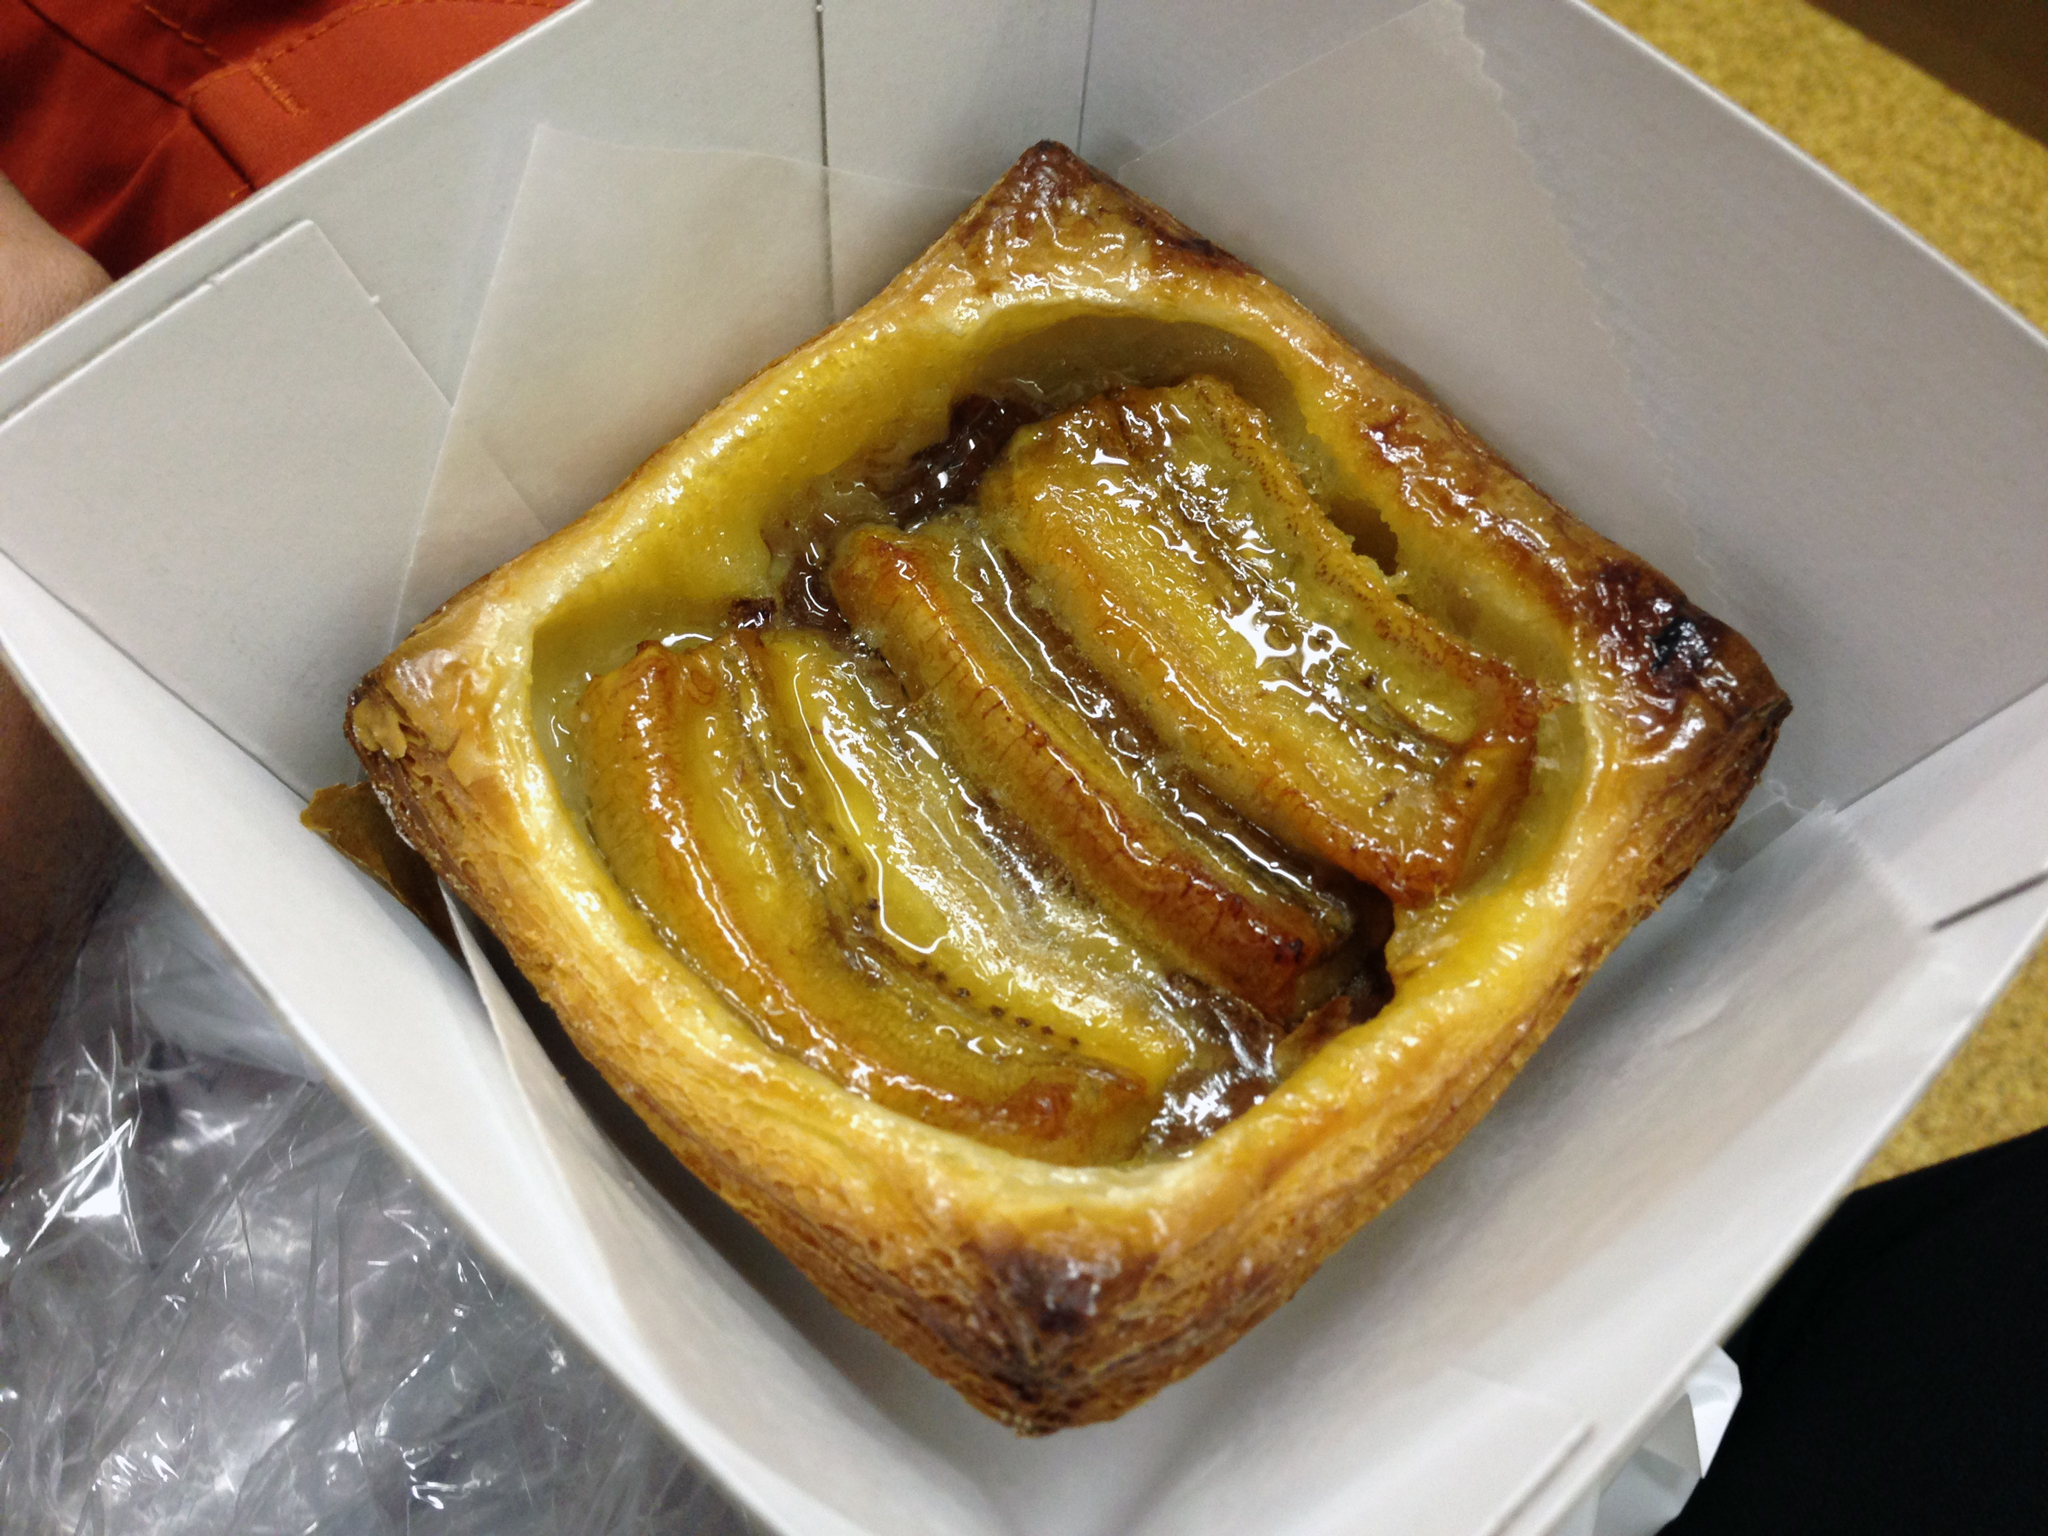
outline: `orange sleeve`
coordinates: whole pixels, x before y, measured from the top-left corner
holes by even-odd
[[[267,183],[559,7],[566,0],[0,0],[0,168],[45,218],[119,277]]]

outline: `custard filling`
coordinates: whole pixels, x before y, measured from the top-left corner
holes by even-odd
[[[1122,1162],[1183,1149],[1256,1103],[1327,1037],[1369,1019],[1391,995],[1382,953],[1396,907],[1415,909],[1459,888],[1484,867],[1527,792],[1540,712],[1538,693],[1513,669],[1452,638],[1401,600],[1398,584],[1332,524],[1259,411],[1222,382],[1200,375],[1169,387],[1112,389],[1039,421],[1033,401],[980,401],[888,486],[854,486],[776,602],[744,601],[718,633],[653,642],[589,685],[576,712],[575,745],[595,845],[666,942],[772,1044],[876,1102],[1020,1154],[1074,1165]]]

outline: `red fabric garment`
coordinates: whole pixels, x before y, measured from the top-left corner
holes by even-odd
[[[237,201],[565,3],[561,0],[0,0],[0,168],[44,218],[119,276],[207,222]]]

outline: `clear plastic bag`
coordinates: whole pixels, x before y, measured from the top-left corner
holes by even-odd
[[[425,1193],[326,1088],[308,1079],[297,1051],[213,940],[158,880],[138,868],[98,921],[51,1028],[15,1176],[0,1190],[0,1531],[79,1536],[550,1536],[656,1531],[684,1536],[757,1536],[761,1528],[702,1479],[655,1423],[450,1227]],[[1688,1383],[1694,1412],[1669,1415],[1634,1462],[1559,1528],[1615,1536],[1653,1531],[1679,1507],[1699,1474],[1657,1439],[1700,1435],[1698,1465],[1709,1459],[1738,1389],[1729,1366]],[[1700,1382],[1721,1391],[1719,1410],[1700,1408]]]
[[[659,1427],[517,1289],[493,1272],[332,1093],[305,1077],[296,1052],[209,937],[150,874],[126,878],[83,952],[40,1062],[28,1135],[0,1202],[0,1530],[44,1533],[414,1533],[444,1536],[646,1531],[740,1535],[758,1528],[697,1474]]]

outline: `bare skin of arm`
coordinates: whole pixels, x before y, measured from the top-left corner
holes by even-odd
[[[37,717],[6,668],[0,665],[0,1173],[10,1167],[21,1135],[30,1076],[54,1007],[94,913],[111,884],[125,843],[118,828]],[[8,181],[0,176],[0,357],[14,350],[107,286],[108,277],[95,261],[44,223]]]

